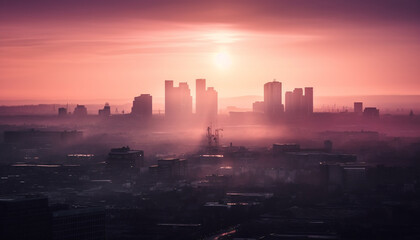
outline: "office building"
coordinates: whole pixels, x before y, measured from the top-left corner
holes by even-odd
[[[375,107],[366,107],[364,110],[363,115],[364,117],[369,118],[379,118],[379,109],[378,109]]]
[[[304,93],[302,88],[295,88],[292,93],[291,91],[286,92],[285,97],[285,110],[287,114],[292,115],[299,116],[308,115],[313,113],[313,88],[311,87],[306,87],[305,86]]]
[[[111,115],[110,105],[107,103],[105,103],[105,105],[103,109],[99,109],[98,111],[98,115],[102,117],[107,117]]]
[[[192,112],[192,98],[190,90],[188,84],[185,82],[180,82],[178,87],[174,87],[173,80],[165,80],[165,117],[170,118],[187,118],[191,116]]]
[[[68,112],[67,114],[67,108],[62,107],[58,109],[58,115],[59,117],[63,117],[67,116]]]
[[[134,150],[130,149],[127,145],[127,147],[118,148],[114,148],[109,152],[108,157],[107,163],[110,167],[115,168],[139,168],[143,167],[144,159],[144,152],[141,150]]]
[[[206,79],[196,79],[196,114],[199,118],[209,120],[216,120],[218,112],[218,94],[216,90],[212,87],[208,87],[206,90]]]
[[[133,104],[131,112],[131,115],[138,117],[147,118],[151,118],[152,116],[152,96],[149,94],[142,94],[139,96],[134,98]]]
[[[168,179],[184,177],[187,175],[187,160],[183,159],[173,158],[164,158],[166,159],[162,159],[158,160],[158,164],[157,165],[153,165],[149,167],[149,171],[152,176],[159,178]]]
[[[305,111],[307,114],[312,114],[313,112],[313,88],[311,87],[305,87],[305,93],[304,97]]]
[[[292,97],[293,99],[293,92],[289,91],[288,90],[285,94],[285,112],[287,113],[291,113],[293,112],[292,101],[293,103]]]
[[[284,109],[282,103],[282,86],[281,82],[275,81],[271,82],[269,82],[265,84],[264,85],[264,98],[265,110],[265,114],[270,117],[277,117],[281,115],[283,113]]]
[[[354,112],[358,114],[361,114],[363,111],[363,103],[361,102],[354,102]]]
[[[77,105],[75,109],[74,108],[73,116],[78,117],[83,117],[87,116],[87,108],[83,105]]]

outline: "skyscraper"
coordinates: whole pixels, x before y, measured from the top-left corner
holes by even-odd
[[[308,114],[312,114],[313,112],[313,87],[305,87],[305,93],[304,100],[306,107],[306,113]]]
[[[206,79],[196,79],[196,114],[199,115],[203,115],[206,109],[205,104],[206,96]]]
[[[270,117],[275,117],[280,115],[283,113],[282,96],[282,86],[281,82],[275,81],[271,82],[269,82],[265,84],[264,85],[264,94],[265,114],[266,114]]]
[[[305,94],[303,94],[303,89],[301,88],[295,88],[292,93],[291,91],[286,92],[285,97],[285,106],[286,104],[285,110],[287,114],[296,115],[305,115],[312,114],[313,112],[313,88],[311,87],[306,87],[304,88]]]
[[[218,112],[218,94],[216,90],[212,87],[208,87],[206,90],[206,79],[196,79],[196,114],[200,119],[214,121],[212,120],[216,120]]]
[[[165,80],[165,116],[169,118],[184,118],[189,117],[192,113],[192,98],[188,84],[185,82],[180,82],[178,87],[173,87],[173,80]]]
[[[358,114],[361,114],[363,111],[363,103],[361,102],[354,102],[354,112]]]
[[[303,94],[303,89],[301,88],[295,88],[293,91],[292,103],[293,109],[293,113],[299,115],[303,113],[304,108],[303,101],[304,103]]]
[[[131,112],[132,115],[138,117],[147,118],[151,118],[152,116],[152,96],[149,94],[142,94],[139,96],[134,98],[133,104]]]
[[[285,112],[288,113],[292,113],[293,111],[293,92],[289,91],[288,90],[285,94]]]

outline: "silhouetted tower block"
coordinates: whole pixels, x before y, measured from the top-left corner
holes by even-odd
[[[165,116],[169,118],[187,118],[191,116],[192,112],[192,98],[188,84],[184,82],[179,83],[179,87],[173,87],[173,80],[165,80]]]
[[[303,89],[301,88],[295,88],[292,93],[291,91],[286,92],[285,97],[286,108],[286,112],[291,115],[299,115],[297,116],[309,115],[313,113],[313,88],[311,87],[305,87],[305,96],[303,93]]]
[[[77,117],[83,117],[87,116],[87,108],[83,105],[77,105],[73,113],[74,116]]]
[[[288,113],[293,113],[293,92],[289,91],[288,90],[285,94],[285,112]]]
[[[257,101],[253,103],[253,112],[260,113],[264,113],[265,111],[265,105],[264,101]]]
[[[196,114],[199,115],[204,115],[206,110],[205,102],[206,100],[206,79],[196,79]]]
[[[313,112],[313,88],[311,87],[305,87],[305,94],[304,98],[305,106],[306,104],[305,110],[307,114],[312,114]]]
[[[58,109],[58,115],[59,117],[63,117],[67,116],[68,112],[67,114],[67,108],[64,108],[62,107]]]
[[[358,114],[361,114],[363,111],[363,103],[361,102],[354,102],[354,112]]]
[[[212,87],[208,87],[206,90],[206,80],[204,79],[196,79],[196,115],[200,118],[204,120],[206,120],[213,121],[217,119],[218,109],[218,94],[216,90]]]
[[[364,109],[363,116],[366,118],[374,119],[379,118],[379,109],[378,109],[375,107],[367,107]]]
[[[105,103],[105,105],[103,109],[99,109],[98,111],[98,115],[102,117],[109,117],[111,114],[111,109],[109,104],[107,103]]]
[[[270,117],[276,117],[280,116],[283,112],[282,97],[282,86],[281,82],[275,81],[271,82],[269,82],[265,84],[264,85],[264,96],[265,110],[265,114]]]
[[[139,96],[134,98],[131,114],[136,117],[147,118],[151,118],[152,116],[152,96],[149,94],[142,94]]]
[[[301,88],[295,88],[293,92],[292,103],[293,108],[293,112],[296,114],[301,114],[304,112],[303,101],[303,89]]]
[[[174,93],[173,80],[165,80],[165,116],[169,117],[174,115],[175,112],[174,111],[175,109],[174,104]]]

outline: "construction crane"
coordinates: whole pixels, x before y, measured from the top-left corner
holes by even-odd
[[[208,150],[210,151],[215,149],[217,151],[219,147],[221,134],[221,130],[222,131],[224,130],[220,128],[216,129],[215,128],[213,132],[212,126],[208,126],[207,129],[207,134],[206,134],[208,145]]]

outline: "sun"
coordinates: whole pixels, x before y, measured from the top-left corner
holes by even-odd
[[[228,52],[216,52],[214,56],[214,62],[216,66],[220,69],[225,69],[229,68],[232,63],[231,60],[231,58]]]

